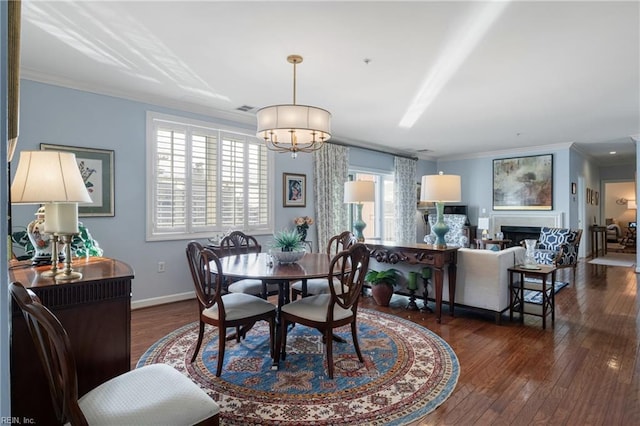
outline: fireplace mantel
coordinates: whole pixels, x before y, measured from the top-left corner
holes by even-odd
[[[491,228],[490,232],[494,235],[496,231],[500,231],[502,226],[543,227],[563,227],[563,213],[539,213],[530,212],[506,213],[498,212],[490,215],[491,223]]]

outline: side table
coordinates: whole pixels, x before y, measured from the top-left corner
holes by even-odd
[[[553,328],[555,320],[555,297],[554,284],[556,280],[556,274],[557,268],[552,265],[537,265],[540,269],[532,269],[526,268],[522,265],[517,265],[512,267],[508,268],[509,276],[510,312],[510,320],[513,321],[513,314],[516,308],[520,315],[520,322],[524,322],[524,314],[527,314],[542,317],[542,323],[543,329],[546,329],[546,317],[550,313]],[[524,295],[524,290],[527,290],[541,293],[542,299],[542,305],[525,302]],[[525,281],[526,277],[537,279],[539,281]],[[550,283],[547,277],[551,278]]]
[[[607,227],[605,226],[593,225],[590,227],[591,237],[592,258],[598,257],[601,251],[605,256],[607,253],[607,239],[606,235],[607,231]]]

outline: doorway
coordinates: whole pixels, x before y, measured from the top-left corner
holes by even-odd
[[[629,234],[633,232],[635,238],[635,229],[637,209],[635,190],[635,184],[633,180],[618,180],[616,181],[603,181],[603,195],[602,211],[607,227],[607,243],[629,245],[630,241]],[[636,244],[634,237],[632,246]]]

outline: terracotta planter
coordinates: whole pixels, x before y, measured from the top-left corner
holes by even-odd
[[[380,306],[389,306],[389,303],[393,294],[393,287],[386,284],[378,284],[371,287],[371,291],[375,302]]]

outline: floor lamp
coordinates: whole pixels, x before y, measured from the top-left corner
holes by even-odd
[[[71,243],[74,235],[78,234],[78,202],[92,202],[81,175],[73,153],[50,151],[22,151],[20,155],[18,166],[11,187],[11,199],[13,204],[44,204],[44,228],[37,232],[43,232],[52,236],[52,269],[43,275],[53,276],[58,280],[68,280],[82,278],[81,274],[72,270],[71,263]],[[64,267],[63,271],[58,271],[58,241],[65,243],[65,254]]]
[[[353,225],[356,232],[356,237],[359,242],[364,242],[365,239],[363,233],[366,224],[362,219],[362,212],[363,202],[371,202],[375,201],[375,185],[373,181],[347,181],[344,186],[344,202],[347,203],[356,204],[357,214],[357,218]]]
[[[441,172],[437,175],[426,175],[422,177],[420,200],[422,202],[426,201],[435,202],[437,214],[437,219],[432,229],[437,238],[435,246],[438,248],[446,248],[445,236],[449,229],[444,220],[443,215],[445,202],[459,202],[461,199],[461,179],[459,175],[446,175]]]

